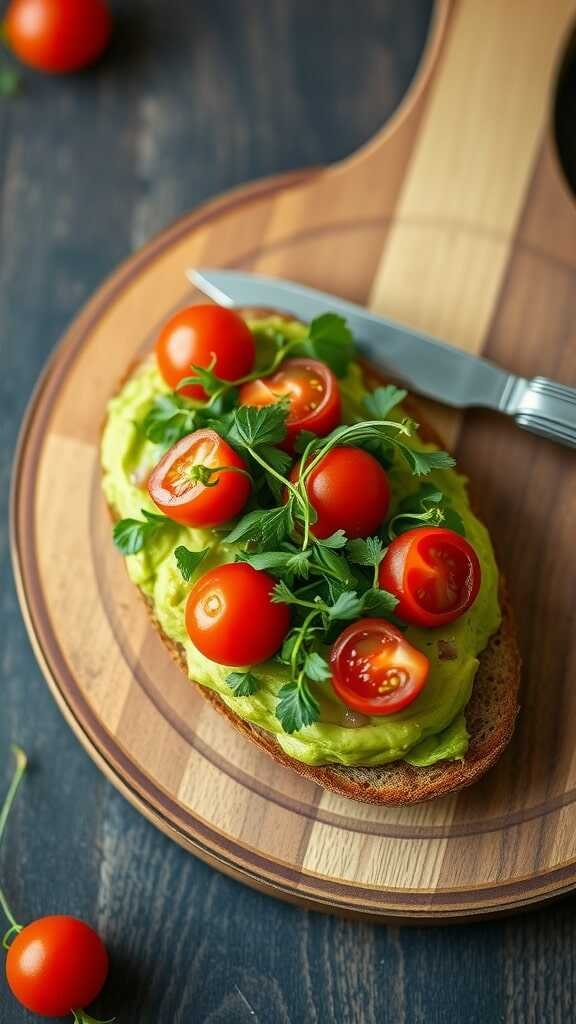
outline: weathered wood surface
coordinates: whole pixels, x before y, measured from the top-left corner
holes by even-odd
[[[394,107],[413,72],[425,36],[428,5],[367,4],[362,25],[344,3],[333,4],[331,18],[305,3],[172,4],[169,19],[159,4],[138,5],[138,25],[126,25],[129,54],[117,52],[94,74],[64,83],[32,79],[24,99],[1,108],[3,186],[0,309],[2,328],[2,471],[7,482],[8,456],[32,381],[65,325],[107,271],[158,228],[208,195],[245,179],[290,166],[329,161],[356,147]],[[11,583],[3,528],[2,749],[18,738],[35,761],[0,864],[16,904],[27,917],[66,909],[96,922],[111,945],[115,968],[100,1009],[133,1022],[332,1021],[433,1022],[447,1019],[562,1022],[573,1017],[572,900],[547,911],[505,923],[437,931],[399,931],[322,918],[275,903],[215,874],[161,837],[114,792],[81,751],[50,699],[25,638]],[[0,1020],[29,1020],[0,988]]]

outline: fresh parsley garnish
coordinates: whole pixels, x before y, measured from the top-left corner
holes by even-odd
[[[331,678],[331,671],[327,660],[316,651],[312,651],[306,655],[304,663],[304,670],[307,677],[311,680],[317,682],[325,682]]]
[[[276,709],[276,716],[280,722],[284,731],[289,734],[300,730],[304,727],[310,725],[319,718],[320,707],[317,701],[305,683],[294,681],[283,686],[279,691]]]
[[[226,537],[226,543],[231,544],[242,542],[252,544],[260,549],[277,548],[285,538],[291,534],[293,527],[293,516],[291,503],[288,503],[271,509],[261,509],[255,510],[243,516],[237,524]]]
[[[170,447],[195,429],[197,421],[197,411],[189,405],[186,399],[175,393],[167,393],[157,397],[149,411],[142,422],[142,429],[147,439],[166,448]]]
[[[235,557],[276,578],[271,600],[291,606],[291,628],[276,659],[289,667],[290,681],[279,691],[275,714],[288,734],[310,725],[320,716],[318,694],[331,678],[328,649],[345,624],[366,615],[394,619],[397,597],[377,587],[386,541],[377,536],[349,541],[342,529],[322,540],[312,534],[316,516],[305,489],[311,472],[337,446],[358,446],[370,451],[388,468],[400,457],[416,478],[455,464],[449,453],[411,446],[418,426],[398,409],[407,392],[392,385],[378,388],[363,401],[369,420],[339,426],[324,438],[303,430],[295,440],[295,451],[302,457],[299,479],[290,480],[291,455],[277,446],[285,439],[290,403],[287,398],[263,407],[237,406],[239,384],[274,373],[288,354],[308,356],[326,363],[338,377],[344,376],[354,355],[353,337],[343,318],[328,313],[311,322],[304,336],[290,337],[290,332],[264,329],[267,363],[238,381],[223,381],[215,372],[215,360],[207,367],[194,366],[178,386],[201,385],[208,397],[204,403],[194,402],[177,392],[157,397],[141,426],[148,441],[167,447],[200,427],[213,429],[241,454],[254,481],[249,509],[221,539],[240,548]],[[390,538],[414,525],[441,522],[451,526],[459,518],[436,484],[425,483],[409,498],[399,504],[388,526]],[[138,552],[170,519],[143,510],[143,520],[122,520],[114,529],[115,544],[126,554]],[[178,567],[185,581],[190,582],[207,552],[194,551],[181,544],[174,552]],[[226,679],[234,696],[248,696],[258,691],[258,678],[250,671],[232,671]],[[205,486],[210,486],[214,468],[199,466],[194,471]],[[362,501],[362,481],[358,479],[358,496]]]
[[[355,354],[355,347],[352,334],[344,318],[334,313],[326,313],[316,318],[310,323],[307,337],[300,342],[300,347],[305,354],[327,364],[338,377],[344,377]]]
[[[341,528],[327,538],[320,539],[316,539],[315,543],[321,547],[337,550],[345,546],[347,542],[346,534]]]
[[[178,568],[183,578],[186,582],[190,581],[194,573],[208,553],[208,548],[197,551],[193,551],[182,545],[175,548],[174,553]]]
[[[407,392],[393,385],[387,385],[376,389],[364,398],[363,405],[371,417],[385,419],[393,408],[404,401],[407,396]]]
[[[463,522],[459,514],[449,503],[442,491],[429,482],[422,484],[417,492],[404,498],[399,504],[395,514],[388,524],[388,536],[392,539],[408,530],[421,526],[443,526],[453,530],[465,537],[465,530]]]
[[[363,608],[363,598],[358,595],[355,591],[346,591],[341,593],[335,602],[327,610],[328,618],[332,621],[348,621],[359,617]]]
[[[421,476],[428,475],[433,469],[443,469],[455,467],[455,460],[449,453],[442,451],[420,451],[411,448],[403,443],[397,442],[402,454],[415,476]]]
[[[372,588],[363,593],[363,600],[362,613],[368,617],[383,618],[391,618],[398,603],[398,598],[387,591],[377,588]]]
[[[131,555],[136,554],[142,550],[150,539],[161,529],[166,526],[173,525],[168,517],[141,509],[144,520],[139,520],[131,518],[122,519],[116,523],[113,529],[113,538],[115,546],[125,555]]]
[[[209,365],[205,367],[196,364],[192,364],[193,374],[182,378],[177,385],[177,390],[190,386],[201,386],[209,396],[215,395],[221,390],[223,386],[234,386],[217,376],[214,372],[214,368],[216,364],[216,359],[214,356]]]
[[[286,433],[286,421],[289,410],[289,399],[280,402],[260,407],[244,405],[237,408],[229,437],[233,443],[250,450],[264,446],[274,445],[284,440]]]
[[[250,696],[257,692],[260,685],[258,680],[251,671],[233,672],[226,677],[226,681],[236,697],[241,697]]]
[[[373,568],[373,584],[376,588],[378,581],[378,572],[380,564],[384,555],[384,544],[380,537],[377,536],[364,539],[354,539],[347,544],[346,552],[349,560],[355,564]]]

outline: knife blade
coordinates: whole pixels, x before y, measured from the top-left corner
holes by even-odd
[[[576,390],[541,377],[528,380],[508,372],[489,361],[453,347],[434,337],[374,313],[361,306],[327,293],[290,281],[233,270],[213,268],[187,270],[187,277],[194,286],[216,302],[224,306],[267,307],[292,313],[306,322],[329,310],[345,317],[356,339],[360,353],[388,376],[404,384],[410,390],[455,408],[482,407],[512,415],[519,426],[571,447],[576,447]]]

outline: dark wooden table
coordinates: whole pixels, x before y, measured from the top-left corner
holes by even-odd
[[[25,918],[68,911],[96,924],[111,949],[113,969],[96,1011],[126,1024],[274,1024],[488,1022],[564,1024],[575,1019],[574,899],[515,920],[438,930],[373,927],[307,913],[255,893],[215,873],[161,836],[116,793],[82,751],[54,704],[32,654],[18,608],[11,575],[6,512],[10,465],[19,423],[35,379],[66,325],[108,272],[153,233],[206,197],[243,181],[288,168],[331,161],[353,150],[390,115],[413,76],[427,31],[430,0],[364,0],[362,7],[339,0],[317,5],[309,0],[127,0],[116,3],[118,30],[114,46],[101,67],[65,81],[29,75],[22,96],[0,104],[0,314],[1,334],[0,465],[4,510],[0,529],[2,588],[1,652],[0,781],[8,784],[10,741],[19,741],[31,755],[32,768],[15,809],[0,868],[18,914]],[[32,1021],[0,983],[0,1020],[5,1024]]]

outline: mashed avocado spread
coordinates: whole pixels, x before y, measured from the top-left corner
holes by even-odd
[[[478,666],[478,656],[501,623],[497,593],[498,573],[488,532],[470,510],[465,479],[451,469],[434,470],[430,477],[461,517],[467,537],[476,550],[482,566],[482,585],[474,605],[459,619],[443,628],[431,630],[408,628],[406,637],[430,659],[430,674],[426,686],[417,699],[401,712],[370,718],[350,713],[327,683],[310,685],[320,705],[320,720],[288,736],[275,716],[276,694],[289,679],[288,668],[272,660],[253,668],[261,686],[256,694],[236,698],[225,680],[231,669],[207,660],[188,639],[184,623],[185,604],[192,583],[184,583],[176,564],[174,549],[181,543],[194,550],[211,548],[199,572],[235,558],[235,548],[225,545],[216,531],[196,530],[175,524],[158,532],[144,550],[125,559],[129,575],[151,601],[157,621],[167,637],[184,646],[190,679],[214,690],[237,715],[276,735],[278,743],[289,756],[308,764],[381,765],[401,758],[414,766],[427,766],[444,759],[463,759],[469,743],[464,713]],[[142,508],[157,512],[141,482],[163,453],[137,429],[157,397],[168,390],[152,360],[143,364],[110,402],[102,442],[103,488],[108,501],[118,517],[140,517]],[[366,418],[361,405],[366,392],[360,367],[354,363],[340,383],[345,421]],[[388,472],[393,494],[391,513],[399,501],[419,488],[417,481],[398,460]],[[302,325],[270,318],[268,323],[291,335],[304,331]],[[427,447],[413,438],[412,446]]]

